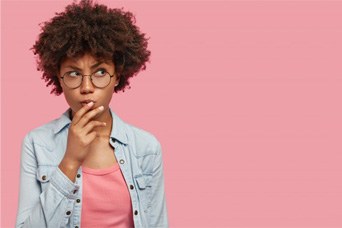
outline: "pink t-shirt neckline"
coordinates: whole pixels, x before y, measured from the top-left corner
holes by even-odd
[[[117,162],[115,163],[111,166],[107,168],[95,169],[87,167],[83,167],[82,165],[82,172],[93,175],[97,175],[98,176],[102,175],[106,175],[116,171],[120,168],[118,163]]]

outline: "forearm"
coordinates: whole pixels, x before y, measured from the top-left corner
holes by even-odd
[[[164,177],[163,164],[160,143],[158,149],[158,153],[159,154],[155,155],[154,167],[152,176],[151,187],[152,187],[151,192],[152,207],[149,213],[150,219],[150,227],[167,228],[169,227],[168,220],[168,216],[166,202],[166,197],[164,185]]]
[[[16,227],[58,227],[62,224],[66,224],[73,211],[77,191],[80,187],[78,185],[73,183],[56,167],[55,170],[51,177],[47,176],[44,184],[46,184],[45,189],[41,192],[38,182],[25,173],[23,175],[21,183],[20,192],[19,210],[18,211]],[[43,182],[43,179],[38,180]]]
[[[65,213],[68,211],[72,212],[77,191],[79,187],[76,183],[73,183],[57,166],[51,166],[39,165],[35,156],[36,151],[33,148],[32,140],[28,134],[24,139],[22,146],[20,176],[19,202],[16,223],[16,227],[59,227],[59,224],[67,222],[70,216]],[[35,149],[45,149],[37,147]]]

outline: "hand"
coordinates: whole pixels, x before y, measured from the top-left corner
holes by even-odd
[[[76,112],[71,122],[68,135],[67,148],[65,156],[72,160],[81,164],[85,158],[88,153],[88,148],[92,141],[97,137],[97,132],[92,130],[96,127],[106,126],[106,123],[98,121],[92,120],[93,118],[104,110],[103,106],[91,110],[91,107],[95,104],[92,102],[83,106],[80,110]]]
[[[73,180],[79,167],[83,162],[87,155],[89,151],[89,146],[93,140],[97,137],[97,132],[92,130],[96,127],[105,127],[107,123],[98,121],[92,120],[93,118],[104,110],[103,105],[95,109],[91,109],[93,102],[91,102],[84,106],[78,111],[75,114],[70,125],[67,142],[67,148],[64,157],[59,166],[62,171],[71,179]]]

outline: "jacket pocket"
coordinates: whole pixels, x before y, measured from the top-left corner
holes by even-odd
[[[148,175],[138,175],[140,176],[135,176],[134,179],[136,183],[137,188],[137,192],[140,204],[145,212],[151,207],[151,180],[152,176]]]
[[[39,165],[37,169],[37,173],[36,177],[39,182],[41,186],[41,190],[44,191],[50,181],[50,179],[52,175],[56,169],[56,166],[51,166]]]

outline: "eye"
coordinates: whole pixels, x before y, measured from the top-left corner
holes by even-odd
[[[106,76],[107,72],[105,69],[101,69],[97,70],[95,73],[94,71],[94,76],[97,77],[101,77]]]
[[[82,75],[78,72],[76,71],[69,71],[71,72],[67,72],[65,75],[69,77],[77,77]]]

